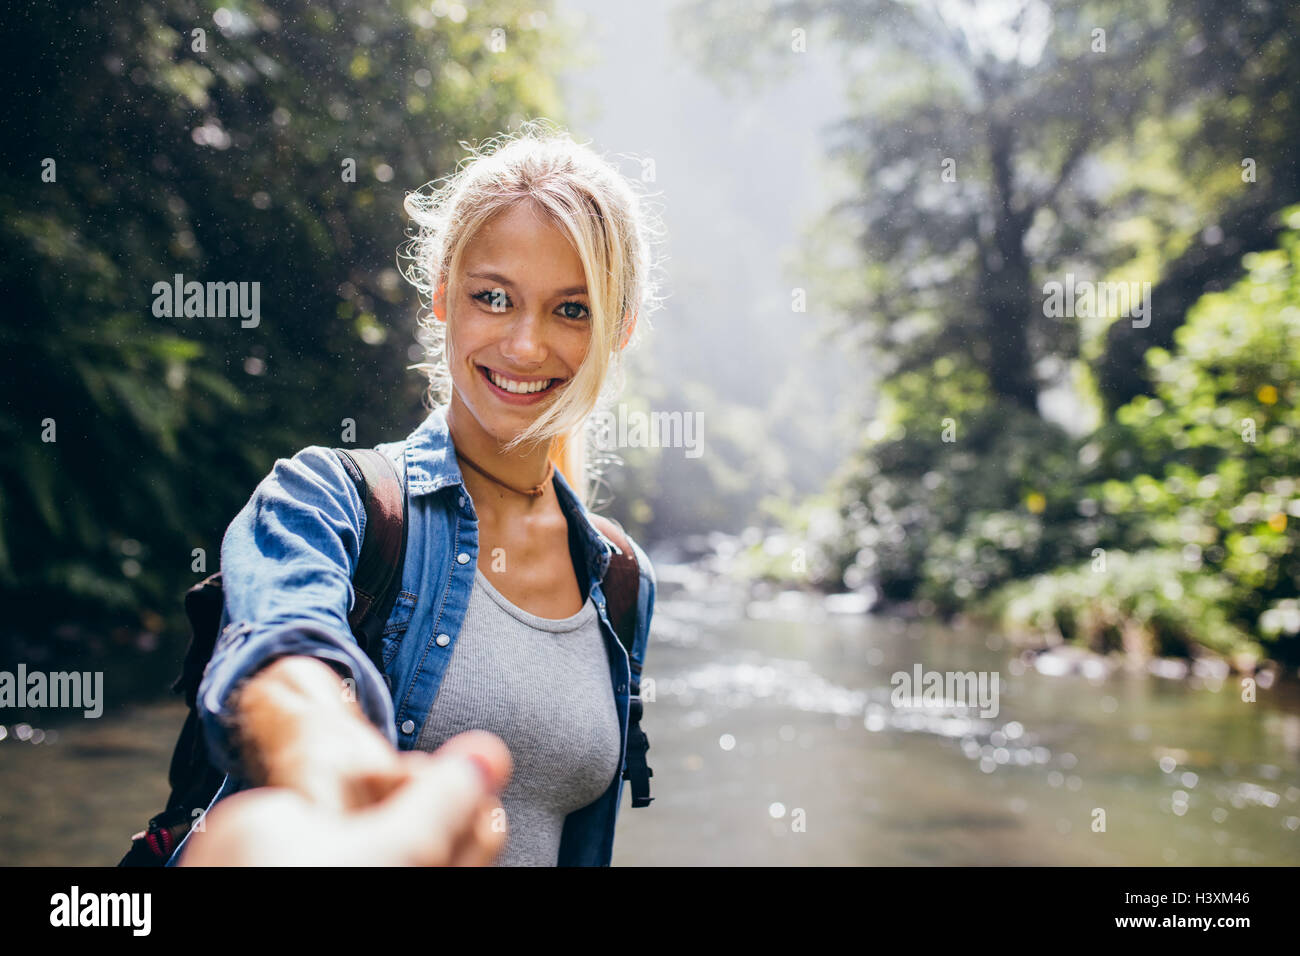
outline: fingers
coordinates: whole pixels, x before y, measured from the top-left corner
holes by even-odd
[[[485,731],[469,731],[452,738],[434,753],[435,757],[463,754],[478,762],[486,778],[489,792],[481,801],[470,826],[461,835],[452,852],[450,866],[486,866],[496,859],[504,848],[508,837],[508,819],[497,794],[504,790],[512,771],[512,760],[507,746],[498,736]]]
[[[402,760],[413,776],[376,811],[384,815],[379,827],[384,835],[374,838],[382,841],[399,833],[412,858],[407,862],[420,865],[488,866],[503,850],[509,832],[505,811],[497,795],[508,784],[512,763],[508,748],[498,736],[485,731],[471,731],[455,736],[431,755],[416,751],[402,753]],[[460,765],[476,770],[471,803],[464,803],[465,792],[453,788],[436,770]]]
[[[400,763],[391,769],[370,771],[348,779],[345,784],[347,791],[345,806],[350,810],[366,808],[384,801],[398,788],[410,779],[410,767],[404,763]]]
[[[488,866],[498,857],[504,848],[508,837],[508,819],[500,801],[495,795],[489,795],[481,801],[470,826],[452,851],[450,866]]]
[[[377,863],[432,866],[448,865],[453,860],[453,852],[475,825],[480,803],[485,795],[483,776],[478,766],[466,756],[457,754],[434,758],[424,754],[412,754],[410,779],[387,799],[373,808],[358,812],[354,817],[359,837]]]
[[[513,769],[513,764],[508,747],[497,735],[481,730],[472,730],[461,733],[450,739],[433,753],[434,757],[453,755],[467,756],[479,763],[486,777],[488,790],[495,793],[501,792],[508,782]]]
[[[352,718],[327,717],[277,749],[273,755],[266,757],[265,786],[292,788],[321,807],[336,812],[350,811],[372,805],[392,791],[407,777],[398,750],[371,726]]]
[[[484,731],[469,731],[453,738],[434,754],[404,752],[393,769],[377,769],[354,778],[354,800],[340,800],[338,781],[329,781],[329,772],[301,775],[294,790],[263,788],[233,795],[222,801],[206,818],[206,832],[195,832],[182,859],[183,865],[489,865],[505,846],[508,829],[505,813],[497,794],[505,788],[513,767],[508,748],[499,737]]]

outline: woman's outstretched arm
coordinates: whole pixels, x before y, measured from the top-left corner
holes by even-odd
[[[235,721],[234,694],[257,678],[259,709],[283,710],[281,727],[268,720],[255,727],[255,743],[294,755],[285,743],[299,738],[313,719],[325,722],[324,736],[340,735],[354,753],[375,752],[375,736],[396,747],[392,699],[383,677],[353,636],[347,619],[355,594],[352,582],[367,519],[361,497],[332,449],[311,445],[289,459],[279,459],[228,527],[222,543],[221,564],[225,604],[224,625],[198,692],[198,713],[213,762],[224,771],[248,778],[257,768],[244,766],[233,736]],[[261,673],[280,659],[313,658],[315,669],[298,662],[277,668],[264,686]],[[370,728],[338,727],[342,715],[360,713]],[[323,735],[315,733],[296,744],[298,751]]]
[[[494,735],[478,730],[458,735],[432,755],[418,751],[400,753],[371,727],[343,691],[342,681],[329,667],[309,657],[286,657],[271,664],[243,686],[233,699],[237,726],[236,739],[260,786],[233,795],[212,809],[184,854],[183,865],[488,865],[507,841],[506,819],[497,794],[505,787],[512,769],[508,747]]]

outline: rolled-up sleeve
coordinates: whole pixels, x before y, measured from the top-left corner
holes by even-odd
[[[352,635],[347,619],[354,600],[352,577],[358,558],[366,519],[363,501],[335,453],[324,446],[309,446],[290,459],[280,459],[227,529],[221,547],[221,567],[225,606],[224,625],[198,691],[198,711],[212,760],[225,773],[239,773],[228,702],[240,684],[277,658],[296,654],[318,658],[353,680],[357,701],[367,718],[396,746],[393,705],[385,680]]]

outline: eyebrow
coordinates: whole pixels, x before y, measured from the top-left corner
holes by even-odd
[[[513,283],[505,277],[497,273],[490,272],[474,273],[467,273],[468,277],[492,280],[504,286],[508,286],[513,287]],[[558,290],[553,294],[562,296],[567,295],[587,295],[587,287],[584,285],[580,285]]]

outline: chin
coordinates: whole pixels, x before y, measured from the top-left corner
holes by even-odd
[[[503,444],[513,439],[522,432],[540,413],[539,409],[528,407],[509,409],[489,409],[485,414],[481,406],[468,408],[484,432]],[[490,396],[486,401],[491,402]]]

